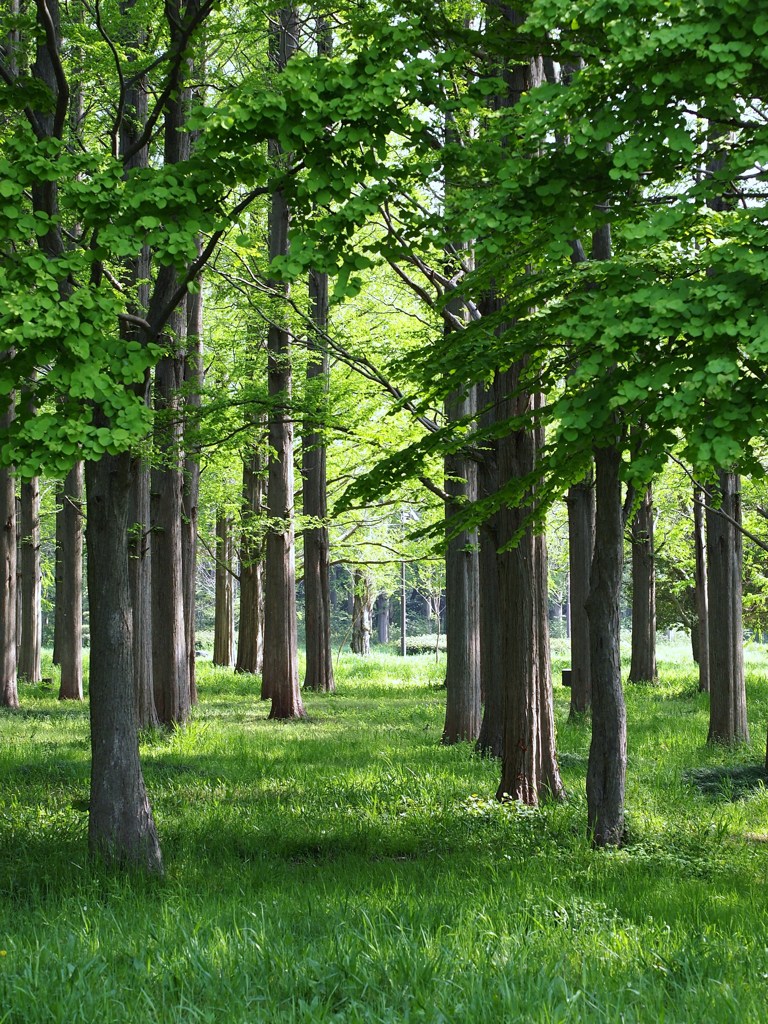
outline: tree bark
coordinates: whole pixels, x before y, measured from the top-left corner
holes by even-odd
[[[56,588],[56,628],[58,632],[57,648],[60,677],[59,700],[83,700],[82,645],[83,549],[83,528],[84,468],[82,462],[77,462],[65,479],[61,493],[61,506],[56,516],[57,565]]]
[[[570,717],[574,718],[587,712],[591,704],[591,677],[589,621],[585,605],[589,594],[591,565],[594,548],[595,524],[595,507],[594,480],[591,476],[570,487],[567,498],[569,541],[570,613],[571,662],[571,690]]]
[[[20,545],[19,555],[21,591],[21,618],[19,623],[18,674],[29,683],[40,683],[42,676],[41,662],[42,630],[42,584],[40,554],[40,499],[39,478],[35,476],[32,480],[23,482],[21,486]]]
[[[243,470],[240,557],[240,609],[236,667],[237,672],[261,674],[263,667],[264,621],[263,569],[264,547],[260,519],[264,513],[264,461],[259,449],[255,448],[243,462]]]
[[[656,600],[652,487],[648,486],[633,522],[631,535],[633,592],[632,597],[632,626],[631,659],[629,682],[634,683],[644,681],[653,682],[657,680],[656,652]]]
[[[230,668],[233,664],[234,642],[234,613],[232,563],[233,550],[231,522],[230,518],[220,513],[216,520],[216,556],[215,581],[215,607],[213,665]]]
[[[475,461],[463,453],[445,456],[445,489],[449,497],[445,507],[447,539],[445,560],[446,572],[446,635],[447,645],[446,686],[447,690],[446,713],[442,738],[444,744],[477,740],[481,725],[480,669],[479,570],[477,529],[463,530],[455,536],[451,536],[452,518],[477,498],[477,469]],[[475,391],[472,387],[467,395],[454,393],[447,398],[445,404],[447,421],[455,421],[476,413]]]
[[[504,667],[504,743],[501,780],[496,797],[534,805],[547,795],[560,800],[564,794],[556,758],[553,702],[549,645],[547,556],[545,538],[526,526],[514,548],[507,547],[518,534],[525,519],[531,514],[536,495],[530,493],[527,504],[516,507],[502,506],[499,512],[499,582],[502,662]],[[509,481],[527,476],[534,471],[538,451],[543,441],[543,431],[537,430],[516,430],[499,440],[499,482],[502,487]],[[497,398],[502,421],[536,407],[541,398],[518,392],[520,365],[505,373],[497,375]]]
[[[620,608],[623,561],[623,528],[621,478],[621,454],[617,446],[595,450],[596,507],[595,544],[590,577],[590,591],[587,603],[590,631],[590,650],[592,681],[592,733],[587,774],[588,827],[595,846],[619,846],[624,838],[624,801],[627,751],[625,706],[621,677],[620,648]]]
[[[735,743],[749,741],[747,721],[743,653],[742,601],[742,552],[740,479],[737,474],[720,470],[718,474],[722,515],[708,506],[706,515],[709,621],[710,717],[708,742]]]
[[[389,596],[385,592],[381,592],[378,596],[376,603],[376,626],[378,643],[382,645],[388,644],[389,640],[390,606]]]
[[[160,723],[167,726],[185,724],[189,718],[191,702],[185,625],[182,559],[183,474],[181,470],[181,432],[179,420],[179,394],[183,381],[183,358],[179,355],[168,355],[157,364],[155,376],[155,398],[156,418],[155,437],[157,456],[162,463],[151,471],[151,523],[153,674],[155,705]],[[179,308],[170,316],[169,329],[177,337],[183,337],[186,326],[185,309]]]
[[[157,834],[142,775],[138,749],[138,725],[135,702],[131,606],[129,574],[129,499],[133,470],[130,454],[106,456],[85,466],[88,512],[86,531],[91,632],[90,707],[92,760],[89,827],[89,846],[92,853],[109,864],[136,866],[152,873],[162,873],[163,865]]]
[[[2,575],[2,590],[0,594],[0,706],[19,708],[16,653],[17,623],[17,550],[15,480],[12,469],[3,467],[0,470],[0,571]],[[8,397],[9,407],[0,420],[0,427],[7,428],[13,419],[13,395]]]
[[[316,344],[309,338],[310,358],[306,370],[308,398],[312,407],[304,425],[302,460],[304,514],[314,521],[304,531],[304,569],[306,668],[304,688],[320,692],[333,692],[335,688],[331,644],[331,613],[329,569],[330,561],[329,531],[325,524],[327,515],[326,446],[321,427],[327,412],[329,361],[320,339]],[[327,330],[328,312],[328,276],[312,271],[308,280],[312,321],[319,332]]]
[[[354,571],[351,650],[356,654],[366,656],[370,655],[370,639],[372,628],[372,605],[371,582],[362,568],[356,567]]]
[[[199,446],[187,439],[182,494],[182,519],[181,528],[184,625],[190,704],[197,704],[196,665],[196,626],[195,622],[198,537],[198,509],[200,486]],[[201,405],[201,392],[204,380],[202,340],[203,336],[203,301],[202,280],[198,279],[198,291],[187,296],[187,337],[184,369],[186,425],[185,430],[196,436],[199,428],[194,418]],[[202,247],[198,239],[198,254]]]
[[[697,486],[694,490],[694,537],[695,559],[695,583],[696,633],[698,641],[694,655],[699,667],[699,692],[710,692],[709,611],[708,586],[707,578],[706,543],[704,507],[704,492]]]
[[[134,686],[138,725],[140,729],[154,729],[160,725],[155,704],[153,678],[152,607],[152,585],[150,492],[151,488],[149,467],[144,460],[139,460],[132,475],[129,505],[130,541],[129,580],[131,596],[133,625]]]
[[[294,454],[294,425],[291,404],[292,382],[292,341],[290,332],[272,321],[268,330],[268,383],[270,399],[268,505],[271,526],[266,539],[265,638],[262,695],[272,699],[270,719],[300,718],[305,716],[299,688],[295,583],[294,506],[293,458]],[[295,8],[285,7],[279,11],[276,22],[270,22],[270,49],[274,68],[280,72],[297,48],[298,22]],[[283,193],[278,191],[273,194],[269,217],[269,254],[271,259],[288,254],[289,210]],[[276,163],[283,158],[279,145],[272,141],[269,146],[270,157]],[[273,288],[288,295],[288,286],[273,282]]]

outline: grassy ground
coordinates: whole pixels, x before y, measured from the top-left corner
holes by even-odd
[[[584,784],[589,725],[567,723],[567,691],[557,691],[558,736],[569,801],[537,811],[498,805],[491,799],[498,780],[498,765],[476,758],[468,747],[441,748],[442,670],[431,658],[342,658],[336,696],[307,698],[307,723],[269,724],[252,680],[206,667],[200,681],[202,702],[189,729],[145,740],[145,773],[163,844],[168,876],[161,881],[109,875],[89,865],[85,853],[88,760],[87,709],[57,703],[54,686],[22,687],[22,712],[0,714],[0,1024],[156,1022],[491,1022],[763,1022],[768,1001],[768,794],[760,774],[768,709],[768,655],[760,648],[749,652],[749,695],[754,744],[734,751],[706,748],[706,698],[696,692],[693,666],[682,648],[662,656],[660,686],[630,687],[628,807],[631,841],[622,851],[594,852],[585,840]]]

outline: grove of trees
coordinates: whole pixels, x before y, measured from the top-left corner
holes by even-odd
[[[709,741],[733,744],[748,739],[742,649],[745,626],[762,633],[767,359],[768,15],[756,0],[441,2],[387,0],[271,5],[254,0],[7,0],[0,13],[0,563],[0,704],[18,707],[17,677],[40,681],[41,483],[55,485],[55,660],[61,667],[61,699],[82,699],[83,535],[86,549],[91,737],[90,849],[104,860],[162,872],[162,855],[139,759],[140,729],[185,727],[197,699],[195,668],[200,562],[215,568],[215,663],[258,675],[273,719],[303,719],[302,689],[334,691],[332,617],[345,576],[351,649],[364,656],[375,632],[384,643],[397,597],[405,650],[407,598],[417,572],[436,635],[447,632],[445,744],[467,741],[500,760],[499,800],[563,800],[553,717],[550,624],[553,573],[567,578],[571,650],[571,715],[592,715],[585,827],[596,845],[621,845],[625,835],[626,720],[619,653],[625,574],[632,574],[632,682],[654,682],[657,624],[688,628],[711,705]],[[564,541],[549,566],[548,542],[558,521]],[[306,675],[299,675],[299,632],[306,639]],[[233,578],[240,594],[236,641]]]

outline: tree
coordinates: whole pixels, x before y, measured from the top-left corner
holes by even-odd
[[[632,638],[629,682],[655,681],[657,677],[656,660],[656,595],[654,549],[654,520],[652,490],[649,486],[645,491],[632,523],[630,535],[632,554]]]

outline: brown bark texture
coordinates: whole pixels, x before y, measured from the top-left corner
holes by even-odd
[[[444,488],[449,497],[445,504],[446,532],[447,538],[445,559],[446,581],[446,639],[447,645],[446,678],[447,700],[442,740],[444,744],[477,740],[481,726],[479,583],[478,537],[476,529],[464,529],[454,535],[451,520],[477,498],[477,464],[467,454],[459,452],[444,458],[445,479]],[[446,399],[445,409],[447,421],[455,421],[476,413],[476,397],[474,387],[464,394],[453,393]]]
[[[19,708],[17,677],[16,642],[17,594],[17,553],[15,479],[11,469],[3,467],[0,471],[0,569],[2,584],[0,595],[0,706]],[[8,411],[0,421],[0,426],[7,426],[12,416],[12,411]]]
[[[390,608],[389,596],[385,592],[381,592],[378,596],[376,603],[376,626],[378,643],[382,645],[388,644],[389,640]]]
[[[595,450],[596,508],[595,544],[590,577],[590,592],[586,607],[589,618],[592,680],[592,733],[587,774],[588,827],[595,846],[618,846],[624,839],[624,802],[627,752],[625,705],[621,677],[620,646],[620,609],[624,538],[622,513],[621,454],[617,447],[608,447]]]
[[[354,571],[353,582],[353,598],[352,621],[351,650],[356,654],[366,656],[370,655],[370,640],[372,628],[372,602],[371,581],[362,568],[356,567]]]
[[[35,477],[21,484],[20,517],[19,573],[21,597],[21,617],[18,625],[18,675],[29,683],[39,683],[42,678],[41,660],[42,656],[42,583],[40,553],[40,495],[39,478]]]
[[[236,663],[236,672],[262,674],[263,665],[264,626],[263,560],[264,556],[264,544],[260,519],[264,512],[265,470],[264,460],[257,447],[243,460],[242,504],[240,546],[240,608]]]
[[[163,867],[158,838],[143,779],[138,750],[138,723],[135,703],[131,605],[129,571],[129,499],[133,472],[131,455],[106,456],[86,466],[88,517],[86,531],[91,634],[90,674],[89,682],[92,760],[89,826],[89,845],[91,853],[110,864],[135,866],[151,873],[162,873]]]
[[[230,518],[223,514],[218,514],[216,521],[215,611],[214,620],[214,633],[213,664],[220,667],[231,667],[234,659],[234,634],[233,552],[232,524]]]
[[[294,451],[294,424],[291,404],[292,386],[291,333],[274,321],[268,328],[268,386],[270,401],[269,437],[268,506],[270,525],[266,542],[265,641],[262,694],[272,699],[270,718],[279,719],[301,718],[305,716],[299,688],[295,580],[294,489],[293,467]],[[297,47],[298,25],[296,9],[283,7],[270,25],[270,55],[276,71],[281,71]],[[283,192],[273,193],[269,216],[269,258],[288,254],[289,211]],[[269,145],[270,158],[277,164],[285,158],[276,142]],[[288,285],[273,284],[287,295]]]
[[[582,715],[589,710],[591,703],[591,678],[589,621],[585,605],[589,594],[591,565],[594,549],[595,527],[595,506],[594,481],[591,475],[569,488],[567,500],[569,543],[570,611],[571,666],[571,694],[570,713],[571,717]]]
[[[504,743],[501,778],[496,797],[534,805],[546,797],[562,798],[564,792],[557,764],[549,644],[547,558],[545,537],[522,525],[531,513],[535,495],[529,494],[528,503],[517,507],[502,506],[498,514],[499,530],[499,588],[502,635],[501,643],[504,680]],[[543,436],[539,429],[514,431],[499,440],[499,486],[533,473]],[[520,366],[497,376],[500,419],[505,419],[533,407],[542,399],[518,391]]]
[[[629,683],[657,681],[656,649],[656,594],[652,487],[647,487],[632,524],[631,535],[632,569],[632,632]]]
[[[736,473],[720,470],[718,474],[720,509],[708,505],[706,515],[709,619],[710,716],[708,742],[733,743],[749,741],[747,720],[743,652],[742,602],[742,570],[741,495],[740,478]]]
[[[318,334],[318,339],[309,338],[310,359],[307,366],[307,397],[311,406],[304,423],[302,455],[303,511],[313,521],[303,532],[304,556],[305,629],[306,665],[304,688],[319,692],[333,692],[335,688],[331,645],[330,548],[329,534],[327,526],[327,494],[326,447],[322,426],[327,413],[329,361],[319,334],[327,329],[328,315],[328,276],[311,270],[309,277],[309,290],[311,317]]]
[[[60,670],[59,700],[83,700],[82,641],[83,549],[83,530],[84,468],[82,462],[78,462],[66,477],[62,488],[56,522],[57,565],[56,588],[56,622],[58,629],[58,651]]]
[[[191,441],[189,434],[196,438],[198,427],[195,417],[200,407],[204,375],[202,341],[203,329],[203,301],[202,282],[198,279],[198,291],[187,296],[187,336],[183,375],[185,388],[184,404],[185,412],[186,453],[182,494],[182,580],[187,671],[191,705],[197,703],[196,664],[196,584],[198,541],[198,509],[200,486],[199,446]],[[198,239],[198,254],[202,245]]]
[[[132,606],[134,674],[134,690],[139,729],[153,729],[159,726],[154,694],[152,652],[152,592],[151,579],[152,571],[150,533],[150,469],[145,461],[139,460],[132,475],[129,499],[129,539],[130,545],[129,578]]]

